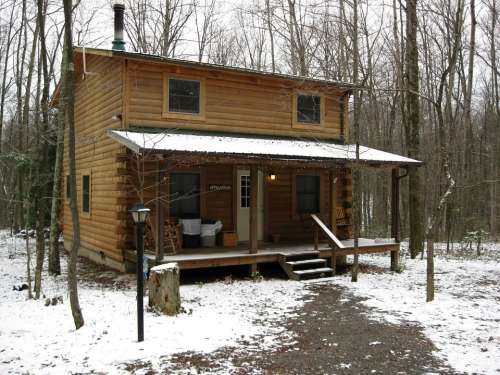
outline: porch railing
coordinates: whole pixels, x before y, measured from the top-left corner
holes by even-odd
[[[342,243],[334,234],[315,214],[311,214],[311,217],[316,225],[314,225],[314,249],[317,251],[319,248],[319,234],[320,228],[329,240],[329,243],[332,251],[331,258],[331,266],[335,272],[336,264],[336,257],[335,250],[336,248],[340,249],[344,249],[346,247]]]

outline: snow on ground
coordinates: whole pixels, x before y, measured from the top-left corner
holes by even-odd
[[[500,244],[489,243],[484,246],[491,255],[490,259],[483,257],[479,260],[470,257],[457,259],[439,256],[435,258],[435,283],[436,289],[435,300],[430,303],[425,303],[426,289],[426,262],[418,259],[414,260],[407,258],[402,260],[403,273],[388,273],[389,259],[388,255],[360,255],[360,264],[371,266],[369,273],[360,273],[357,283],[352,283],[349,275],[328,279],[327,285],[338,285],[345,286],[350,294],[367,299],[363,303],[377,311],[371,317],[397,323],[412,321],[416,322],[424,328],[424,332],[434,343],[439,350],[436,354],[445,360],[457,371],[469,373],[498,374],[500,370],[500,265],[497,258],[500,253]]]
[[[0,373],[65,374],[69,373],[99,371],[105,373],[118,373],[119,364],[134,361],[150,361],[154,367],[159,366],[160,357],[187,351],[210,352],[225,346],[245,347],[252,346],[262,350],[270,348],[289,339],[281,323],[292,310],[301,306],[306,291],[301,283],[287,280],[217,282],[205,284],[181,286],[182,305],[186,312],[175,317],[158,316],[151,312],[145,313],[145,341],[137,344],[135,284],[133,276],[106,272],[117,284],[105,285],[90,281],[80,283],[79,294],[85,325],[80,330],[75,331],[71,315],[64,277],[54,278],[44,275],[43,292],[46,297],[63,296],[65,303],[46,307],[43,300],[27,300],[27,291],[13,291],[13,286],[24,283],[26,270],[24,240],[9,238],[5,232],[0,232]]]
[[[0,373],[62,374],[79,372],[126,373],[123,363],[139,361],[150,362],[153,368],[160,369],[169,355],[189,351],[208,353],[225,346],[233,346],[240,350],[266,350],[294,340],[283,329],[283,321],[303,305],[305,297],[313,297],[306,284],[284,280],[218,282],[181,286],[181,296],[186,312],[174,317],[159,316],[147,311],[145,316],[145,342],[136,343],[135,276],[97,270],[94,277],[83,277],[78,290],[85,320],[84,328],[74,331],[66,290],[66,277],[44,277],[43,292],[46,297],[63,296],[65,303],[46,307],[43,300],[26,300],[27,292],[12,291],[13,286],[24,283],[26,270],[24,240],[9,238],[6,232],[0,231]],[[357,283],[351,283],[349,275],[338,276],[320,282],[327,287],[345,286],[346,294],[341,301],[348,301],[351,295],[366,298],[363,303],[372,308],[369,317],[395,323],[414,322],[422,326],[425,333],[439,349],[438,354],[459,372],[492,374],[500,372],[500,244],[484,244],[483,256],[437,256],[435,261],[436,277],[436,297],[433,303],[425,303],[425,261],[403,258],[403,273],[388,272],[390,260],[387,255],[361,255],[362,272]],[[228,357],[225,366],[229,372],[232,364]],[[95,280],[108,277],[108,283]]]

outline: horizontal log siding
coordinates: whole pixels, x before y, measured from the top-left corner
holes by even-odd
[[[294,180],[296,174],[316,174],[320,176],[320,211],[319,216],[325,223],[329,223],[330,198],[329,175],[327,171],[310,171],[306,170],[296,171],[290,169],[274,170],[277,176],[275,181],[267,181],[266,188],[266,199],[267,231],[270,236],[274,234],[279,234],[282,241],[313,241],[313,230],[312,221],[309,215],[299,215],[295,213]]]
[[[77,188],[81,230],[81,246],[111,258],[119,262],[123,261],[122,248],[126,233],[126,201],[127,191],[121,188],[125,179],[118,174],[119,169],[125,167],[125,163],[116,161],[116,155],[124,152],[123,147],[106,135],[106,129],[121,127],[120,122],[111,118],[122,113],[123,101],[122,69],[123,65],[121,61],[103,56],[87,55],[87,74],[84,80],[80,73],[75,74],[75,112]],[[91,170],[91,188],[90,217],[81,214],[81,175]],[[72,239],[72,224],[69,204],[66,199],[63,209],[64,237],[67,241]],[[68,135],[66,129],[64,164],[64,177],[68,174]],[[65,188],[61,191],[65,194]]]
[[[292,129],[292,95],[297,90],[305,89],[301,82],[280,80],[268,78],[257,78],[253,76],[209,71],[164,64],[141,63],[129,61],[128,78],[127,84],[130,94],[126,107],[128,111],[126,116],[128,124],[132,126],[193,129],[202,130],[275,135],[340,139],[342,109],[340,104],[341,92],[329,86],[328,92],[321,88],[321,92],[325,95],[325,121],[324,126],[313,125]],[[186,120],[162,117],[163,89],[163,72],[175,74],[179,76],[198,77],[205,79],[205,91],[206,101],[205,120]]]

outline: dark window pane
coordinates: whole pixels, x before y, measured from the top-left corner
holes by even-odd
[[[169,112],[198,113],[200,112],[200,81],[169,79]]]
[[[69,199],[70,197],[70,176],[68,175],[66,175],[66,198]]]
[[[297,213],[317,213],[320,211],[319,208],[320,180],[319,176],[312,176],[302,175],[300,176],[296,176],[296,187],[297,209]]]
[[[319,96],[303,95],[298,95],[297,100],[297,121],[299,122],[315,124],[319,124],[321,119],[321,112],[320,107],[321,99]]]
[[[182,218],[186,217],[200,217],[200,199],[199,195],[200,191],[200,178],[199,174],[185,173],[172,173],[170,177],[170,215],[173,217],[178,217]]]
[[[89,175],[85,175],[83,176],[82,177],[82,211],[87,213],[90,212],[90,177]]]

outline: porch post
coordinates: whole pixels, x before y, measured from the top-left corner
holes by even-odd
[[[252,165],[250,169],[250,213],[249,217],[250,241],[250,254],[256,254],[258,251],[258,189],[259,185],[258,176],[258,168],[256,165]],[[253,263],[250,270],[251,274],[255,273],[257,270],[257,264]]]
[[[163,260],[164,254],[164,206],[163,202],[164,196],[164,189],[165,163],[159,160],[157,164],[156,189],[156,194],[155,198],[156,206],[156,217],[155,215],[156,223],[155,222],[156,230],[156,239],[155,243],[156,247],[155,249],[157,262]]]
[[[334,235],[338,237],[338,231],[336,221],[337,189],[336,170],[331,168],[330,173],[330,220],[331,230]],[[333,270],[334,274],[336,273],[336,260],[335,251],[336,250],[332,249],[331,260],[330,265]]]
[[[395,242],[399,244],[400,240],[399,227],[399,168],[396,167],[391,170],[391,230],[391,236],[394,238]],[[391,251],[391,270],[395,272],[398,268],[399,258],[399,251]]]
[[[337,230],[336,219],[337,187],[337,185],[335,169],[330,170],[330,185],[331,183],[330,192],[330,214],[331,230],[333,234],[338,237],[338,232]]]

